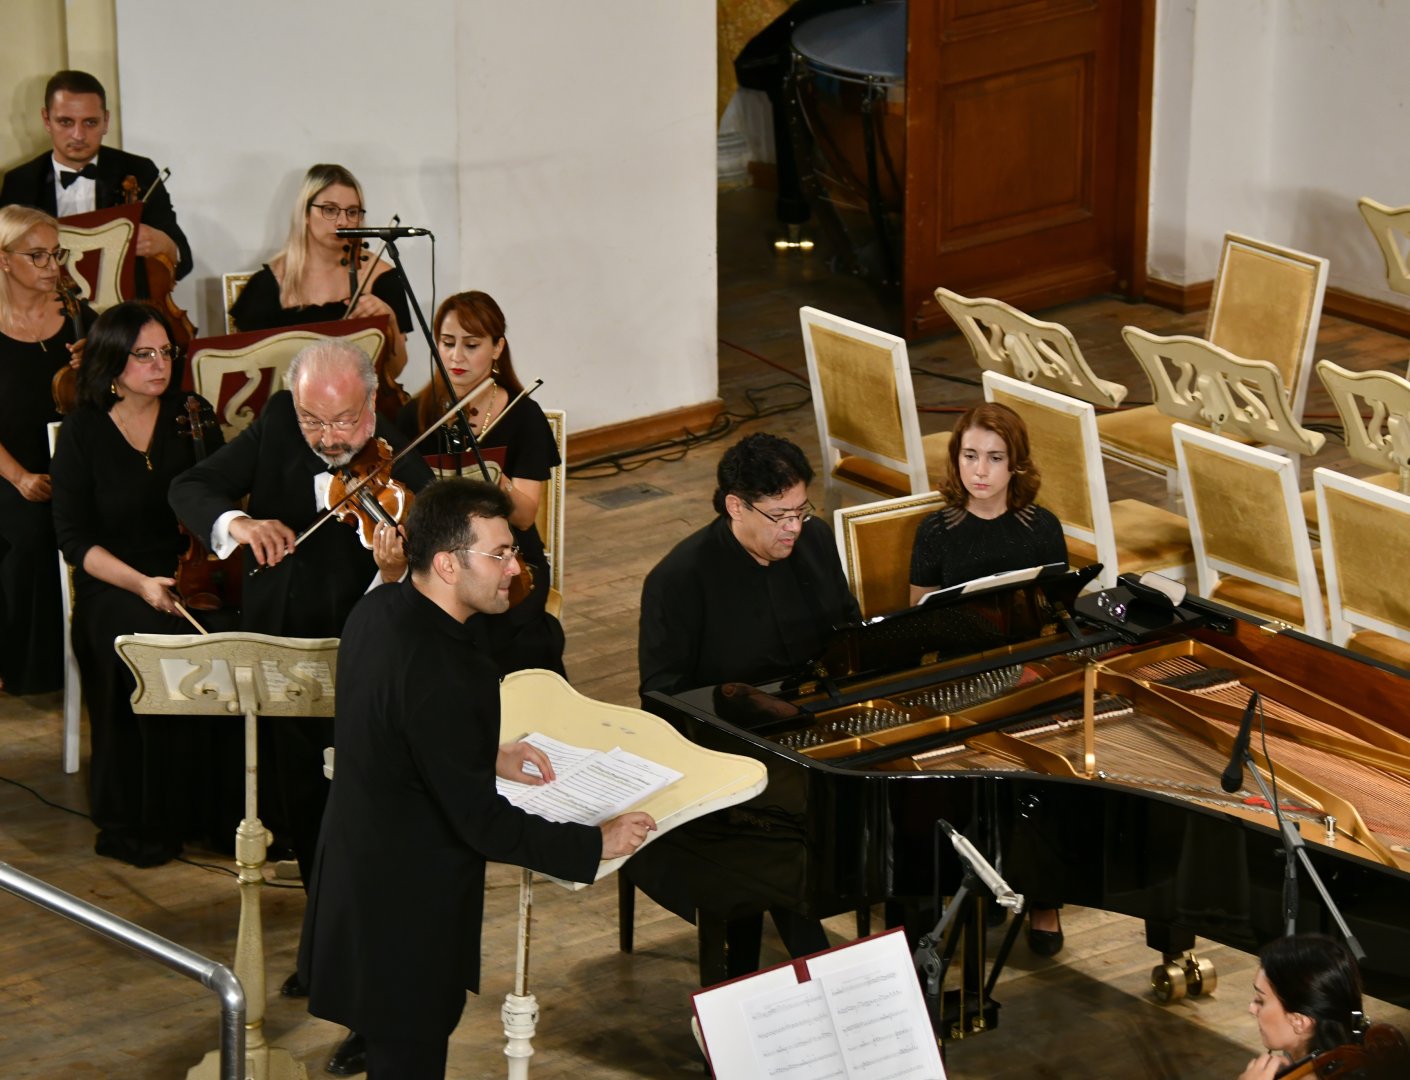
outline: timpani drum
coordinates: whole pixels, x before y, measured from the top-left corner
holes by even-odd
[[[792,36],[794,82],[797,107],[813,149],[813,171],[828,199],[836,205],[879,215],[901,213],[904,169],[906,2],[896,0],[834,11],[798,25]]]

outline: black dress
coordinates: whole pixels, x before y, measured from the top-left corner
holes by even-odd
[[[211,722],[205,718],[134,715],[129,701],[136,682],[113,648],[114,637],[131,633],[188,634],[194,630],[185,620],[155,611],[139,595],[97,579],[82,568],[89,549],[99,545],[132,568],[148,576],[172,576],[185,543],[166,497],[171,481],[195,462],[193,441],[178,430],[177,417],[184,413],[184,394],[163,398],[147,458],[131,446],[106,411],[83,405],[64,420],[52,469],[55,529],[66,560],[75,568],[76,600],[72,630],[91,726],[91,810],[100,831],[97,850],[139,865],[157,865],[179,852],[183,840],[207,833],[210,826],[208,795],[218,786],[207,783]],[[219,442],[219,428],[206,437]]]
[[[910,581],[913,585],[929,589],[947,588],[996,573],[1067,561],[1067,550],[1061,524],[1051,512],[1033,503],[1019,511],[1008,511],[991,520],[946,507],[926,517],[919,526],[912,550]]]
[[[12,483],[0,481],[0,672],[5,690],[16,695],[59,690],[63,681],[62,612],[59,571],[51,502],[29,502]],[[60,419],[53,405],[51,382],[54,374],[71,360],[66,346],[76,341],[72,325],[66,320],[61,330],[43,342],[22,342],[0,333],[0,443],[28,472],[49,473],[48,422]],[[85,322],[92,322],[92,312],[84,308]]]
[[[468,624],[482,647],[487,650],[503,674],[527,668],[543,668],[565,675],[562,657],[565,641],[560,622],[545,610],[550,578],[543,541],[533,523],[523,529],[511,526],[515,541],[521,549],[521,561],[531,568],[536,583],[533,592],[513,608],[500,615],[474,615]],[[502,461],[502,472],[512,478],[549,484],[552,469],[561,463],[553,431],[539,404],[526,396],[504,415],[480,444],[489,461]],[[483,479],[472,453],[445,454],[441,451],[454,447],[439,435],[430,436],[423,444],[428,462],[442,471],[458,462],[465,476]],[[411,439],[422,432],[418,414],[419,397],[413,397],[397,416],[397,425]]]
[[[267,264],[251,277],[230,310],[232,320],[239,331],[254,331],[341,320],[347,307],[346,300],[287,308],[281,306],[279,282]],[[404,334],[411,330],[411,317],[405,294],[394,272],[384,272],[372,282],[367,291],[387,303],[395,315],[399,329]]]

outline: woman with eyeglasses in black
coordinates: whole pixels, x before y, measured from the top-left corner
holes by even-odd
[[[124,302],[103,312],[89,333],[79,374],[79,405],[63,422],[52,468],[55,531],[66,561],[74,568],[76,599],[71,630],[91,726],[91,811],[99,831],[94,851],[136,866],[158,866],[178,854],[184,840],[200,836],[228,842],[204,810],[217,786],[208,782],[208,722],[193,717],[134,716],[129,702],[135,681],[113,648],[114,637],[134,633],[190,634],[197,631],[179,612],[174,571],[187,542],[166,499],[171,480],[224,442],[218,425],[203,429],[204,447],[195,446],[185,393],[180,392],[174,370],[178,359],[164,316],[142,302]]]
[[[58,419],[50,388],[55,374],[72,362],[78,332],[57,296],[57,286],[68,251],[60,246],[57,221],[43,211],[19,206],[0,208],[0,478],[0,587],[0,687],[14,695],[54,691],[63,684],[62,613],[52,516],[47,424]],[[85,305],[79,305],[79,327],[90,325],[97,316]]]
[[[295,201],[288,236],[283,249],[251,277],[230,310],[232,319],[239,331],[252,331],[353,318],[394,316],[389,376],[394,381],[406,364],[405,336],[412,324],[405,296],[390,263],[376,259],[336,235],[337,228],[362,227],[366,213],[362,187],[350,171],[338,164],[316,164],[307,171]],[[352,294],[350,258],[358,258],[357,275],[363,291],[349,313],[348,306]]]

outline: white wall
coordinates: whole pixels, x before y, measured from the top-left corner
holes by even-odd
[[[118,55],[126,147],[172,167],[171,192],[197,264],[177,295],[209,333],[222,323],[219,276],[224,271],[255,268],[281,245],[298,180],[313,161],[335,161],[350,167],[363,184],[372,224],[392,214],[436,232],[436,289],[484,288],[502,302],[520,375],[545,378],[540,403],[569,410],[570,430],[580,430],[705,401],[716,394],[714,179],[714,6],[707,1],[599,0],[590,6],[566,0],[406,0],[394,6],[348,5],[331,0],[252,0],[232,5],[209,0],[117,0]],[[399,246],[428,319],[433,312],[429,243],[404,239]],[[404,385],[415,391],[427,378],[426,348],[414,339]]]
[[[1185,285],[1211,279],[1216,271],[1220,240],[1226,231],[1238,231],[1329,257],[1331,284],[1356,293],[1410,307],[1386,287],[1379,251],[1355,208],[1363,194],[1397,206],[1410,203],[1410,143],[1403,135],[1410,104],[1410,65],[1405,64],[1405,44],[1410,41],[1410,5],[1376,0],[1161,0],[1158,12],[1149,261],[1151,276]]]

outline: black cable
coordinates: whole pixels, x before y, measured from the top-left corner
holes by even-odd
[[[5,776],[0,776],[0,780],[18,787],[27,792],[46,805],[52,808],[72,814],[91,822],[92,820],[90,815],[81,811],[51,801],[35,789],[21,782]]]

